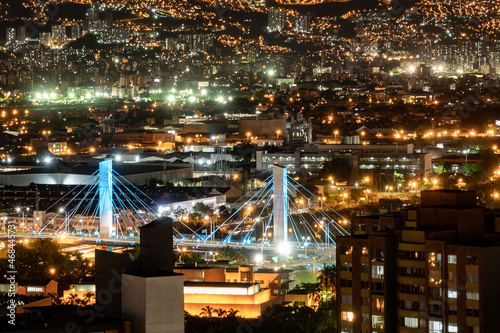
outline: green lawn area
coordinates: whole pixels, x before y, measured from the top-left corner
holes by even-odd
[[[295,272],[296,276],[295,280],[297,286],[301,284],[302,283],[317,283],[316,275],[313,274],[313,270],[296,270]]]

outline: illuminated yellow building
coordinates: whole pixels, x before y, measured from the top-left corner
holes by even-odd
[[[231,309],[239,311],[238,314],[246,318],[254,318],[258,317],[268,308],[275,304],[281,304],[277,296],[271,296],[271,289],[260,289],[260,285],[255,283],[237,283],[215,282],[184,282],[184,310],[193,315],[200,315],[203,308],[209,306],[215,309],[222,309],[228,311]]]
[[[287,303],[306,305],[314,303],[306,301],[311,295],[297,295],[285,301],[285,295],[287,291],[295,287],[294,270],[278,269],[263,269],[255,271],[252,266],[239,266],[238,268],[196,267],[175,267],[174,272],[184,274],[184,298],[185,310],[193,315],[199,315],[206,306],[216,309],[222,309],[227,311],[231,309],[239,311],[238,315],[247,318],[255,318],[260,316],[263,312],[274,304],[282,304]]]

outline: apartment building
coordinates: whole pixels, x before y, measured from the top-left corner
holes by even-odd
[[[430,177],[432,173],[432,157],[430,153],[416,153],[412,144],[396,145],[368,145],[346,144],[337,145],[321,144],[316,146],[300,147],[293,152],[282,152],[270,153],[263,151],[256,151],[256,169],[264,171],[270,170],[276,164],[286,167],[292,172],[299,172],[303,167],[312,175],[319,175],[325,162],[335,159],[347,159],[350,167],[356,175],[372,175],[372,178],[378,175],[374,180],[380,185],[393,184],[395,171],[409,178],[416,177]]]
[[[490,217],[486,218],[482,207],[477,206],[476,192],[470,191],[422,191],[421,206],[402,210],[399,215],[391,214],[353,218],[353,236],[338,238],[337,249],[338,291],[338,332],[347,333],[387,332],[422,333],[451,333],[455,332],[478,333],[494,332],[498,330],[495,316],[500,312],[500,307],[496,295],[500,295],[500,285],[495,281],[500,272],[500,268],[495,259],[500,255],[500,243],[495,230],[499,230],[500,218]]]

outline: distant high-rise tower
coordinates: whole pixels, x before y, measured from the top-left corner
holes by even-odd
[[[47,46],[51,43],[52,39],[52,34],[49,32],[40,32],[39,35],[39,43],[44,45]]]
[[[72,39],[76,39],[80,37],[82,33],[82,26],[79,24],[75,24],[71,26],[71,37]]]
[[[106,28],[111,29],[113,25],[113,13],[111,12],[106,12],[105,15],[105,22]]]
[[[14,28],[7,28],[6,33],[6,43],[10,46],[12,46],[14,43],[16,39],[16,29]]]
[[[17,41],[24,42],[26,39],[26,27],[24,25],[17,27]]]
[[[269,31],[279,31],[283,30],[286,26],[287,22],[287,15],[286,11],[280,8],[270,8],[268,14],[268,27]]]
[[[53,42],[57,44],[59,46],[63,46],[66,42],[66,27],[62,25],[53,25],[52,28],[52,38]]]
[[[87,17],[88,21],[92,22],[95,21],[99,20],[99,9],[96,7],[92,7],[87,10]]]
[[[311,29],[311,24],[314,17],[314,12],[309,12],[305,14],[299,14],[299,15],[295,17],[294,26],[294,30],[297,32],[309,33]]]

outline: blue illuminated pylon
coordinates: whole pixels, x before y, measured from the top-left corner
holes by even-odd
[[[275,165],[273,165],[273,181],[274,185],[273,192],[273,215],[274,243],[276,245],[288,242],[288,197],[287,186],[288,188],[287,179],[287,168]]]
[[[112,170],[112,160],[105,160],[99,163],[99,208],[100,230],[100,238],[107,238],[111,235],[113,221],[112,194],[112,185],[113,181]]]

